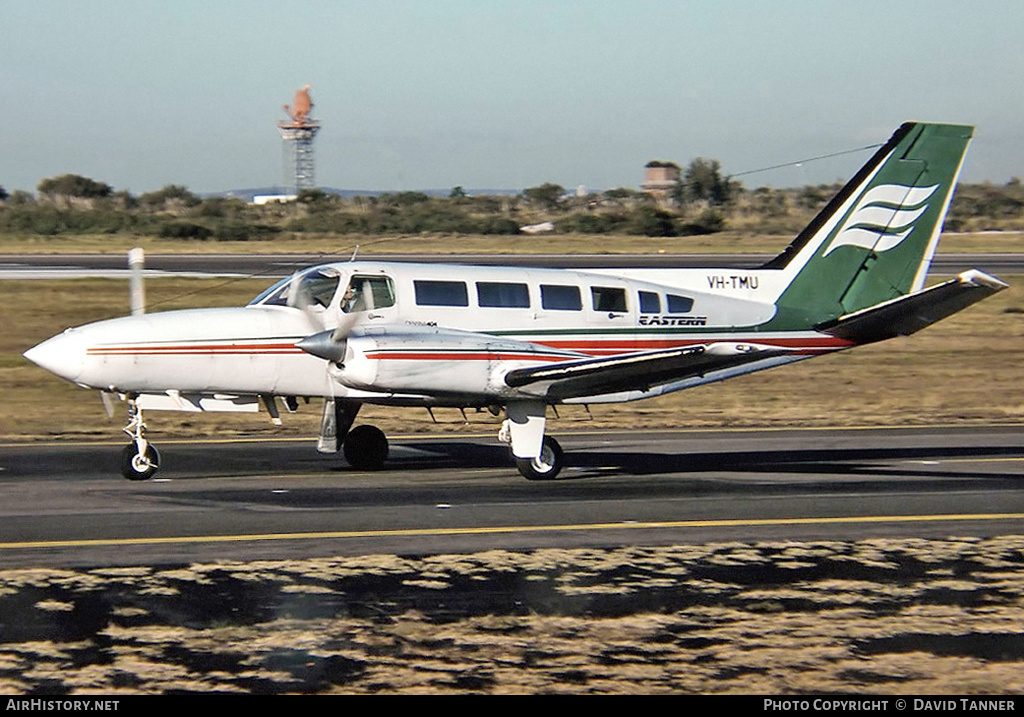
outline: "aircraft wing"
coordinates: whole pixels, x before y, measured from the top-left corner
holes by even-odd
[[[662,384],[705,375],[710,372],[732,368],[787,353],[775,347],[737,343],[719,342],[708,344],[598,358],[566,361],[551,365],[511,370],[504,378],[506,384],[514,388],[547,383],[546,397],[550,399],[566,399],[631,390],[646,390]]]

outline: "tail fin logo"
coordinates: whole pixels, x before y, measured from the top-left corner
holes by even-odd
[[[822,256],[826,256],[840,246],[855,246],[879,252],[888,251],[903,242],[913,231],[915,223],[928,209],[928,200],[939,186],[938,184],[928,187],[911,187],[895,184],[884,184],[872,188],[865,192],[847,218]]]

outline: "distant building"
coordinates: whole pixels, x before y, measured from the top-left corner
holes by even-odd
[[[551,222],[544,222],[539,224],[524,226],[520,227],[520,231],[525,234],[537,234],[551,232],[555,230],[555,225]]]
[[[645,165],[645,178],[641,186],[642,190],[659,198],[667,196],[672,189],[679,181],[681,169],[678,165],[672,162],[664,162],[654,160]]]
[[[285,203],[297,200],[297,195],[291,194],[277,194],[273,195],[253,195],[252,204],[257,205],[264,205],[272,203]]]

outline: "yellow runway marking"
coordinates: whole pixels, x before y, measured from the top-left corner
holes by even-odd
[[[995,513],[991,514],[970,514],[891,516],[864,516],[808,518],[698,520],[600,523],[573,525],[507,526],[458,528],[434,528],[257,534],[132,538],[114,539],[50,540],[0,543],[0,550],[180,544],[372,538],[449,536],[572,531],[699,528],[854,524],[911,523],[969,521],[1024,520],[1024,513]]]

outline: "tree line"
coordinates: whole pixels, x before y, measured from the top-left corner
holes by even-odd
[[[597,193],[569,192],[557,183],[545,183],[514,194],[473,195],[458,186],[442,197],[413,191],[346,197],[320,190],[303,190],[294,201],[258,206],[233,197],[197,195],[184,186],[172,185],[136,196],[91,178],[68,174],[40,181],[36,194],[0,189],[0,235],[122,234],[217,241],[260,241],[287,234],[412,234],[429,233],[515,235],[530,227],[549,222],[558,233],[670,236],[701,235],[725,230],[754,233],[795,233],[841,188],[838,184],[779,189],[764,187],[750,189],[724,175],[717,161],[700,158],[693,160],[670,190],[660,197],[630,188],[616,188]],[[945,226],[951,231],[1024,230],[1024,187],[1017,177],[1004,184],[968,184],[959,186]]]

